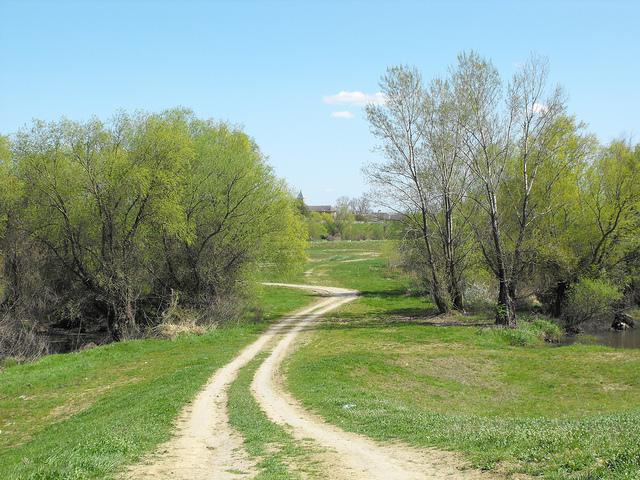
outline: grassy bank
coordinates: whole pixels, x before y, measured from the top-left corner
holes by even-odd
[[[143,340],[118,343],[75,353],[48,356],[35,363],[12,366],[0,372],[0,479],[81,479],[110,477],[122,466],[133,462],[169,437],[173,421],[183,406],[190,401],[214,371],[229,361],[239,350],[257,337],[271,321],[312,301],[311,297],[300,291],[270,288],[261,293],[260,304],[264,311],[265,323],[223,327],[201,336],[182,336],[175,340]]]
[[[593,479],[597,478],[638,479],[640,462],[640,350],[616,350],[599,346],[578,345],[558,347],[530,340],[533,325],[516,334],[482,326],[491,321],[482,315],[446,318],[434,317],[430,304],[405,294],[408,284],[401,273],[389,268],[388,251],[382,242],[315,244],[306,280],[361,289],[363,298],[329,317],[287,363],[289,388],[306,406],[344,428],[384,440],[401,439],[412,444],[462,451],[478,467],[558,478]]]

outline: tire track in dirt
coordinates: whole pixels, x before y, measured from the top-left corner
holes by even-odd
[[[310,288],[323,290],[333,297],[334,301],[318,307],[305,315],[299,315],[299,320],[280,340],[271,353],[258,369],[252,384],[252,391],[256,399],[269,418],[276,423],[290,427],[293,435],[299,442],[310,438],[326,449],[321,459],[330,475],[330,479],[357,480],[460,479],[465,480],[493,478],[487,474],[476,470],[457,468],[464,464],[456,454],[432,449],[418,449],[402,444],[379,444],[363,436],[347,432],[328,424],[318,417],[304,410],[285,390],[281,370],[282,363],[291,349],[294,341],[301,331],[310,327],[312,323],[324,314],[356,298],[358,291],[331,287],[313,287],[289,284],[272,284],[279,286],[295,288]]]
[[[244,449],[242,437],[230,427],[227,406],[228,388],[236,378],[240,369],[246,365],[262,351],[269,342],[296,323],[307,314],[319,308],[323,308],[335,302],[334,298],[325,298],[314,304],[286,317],[270,328],[251,344],[243,349],[231,362],[217,370],[191,404],[183,410],[178,419],[174,437],[159,447],[154,454],[145,458],[142,462],[127,469],[123,478],[132,479],[210,480],[250,478],[255,474],[255,461],[250,458]],[[325,290],[311,288],[310,290],[323,291]]]
[[[280,369],[298,334],[323,315],[357,298],[357,291],[333,287],[271,283],[265,283],[272,286],[307,289],[326,296],[312,305],[290,315],[268,329],[255,341],[244,349],[230,362],[216,371],[192,403],[180,414],[174,436],[158,448],[155,453],[127,470],[123,476],[128,479],[215,480],[252,478],[257,474],[256,463],[245,451],[242,438],[229,424],[227,400],[229,387],[243,367],[272,343],[276,346],[258,369],[252,383],[252,392],[263,410],[272,421],[289,427],[295,438],[302,443],[312,439],[324,449],[319,458],[325,472],[330,472],[324,478],[348,480],[469,479],[486,479],[491,477],[472,470],[461,471],[456,467],[463,464],[456,454],[428,449],[418,449],[402,444],[379,444],[365,437],[346,432],[305,411],[284,389]]]

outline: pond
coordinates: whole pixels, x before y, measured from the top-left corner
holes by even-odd
[[[635,328],[622,331],[614,331],[614,330],[598,332],[589,332],[579,335],[567,336],[559,343],[562,345],[568,345],[576,343],[585,343],[602,345],[617,348],[640,348],[640,328]]]

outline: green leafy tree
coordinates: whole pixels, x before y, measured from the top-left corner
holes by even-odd
[[[109,127],[96,120],[81,124],[64,120],[49,124],[37,122],[31,130],[19,134],[16,143],[17,158],[21,177],[29,194],[24,212],[30,235],[46,248],[61,273],[56,280],[72,289],[80,288],[89,292],[90,308],[98,308],[107,319],[110,331],[115,341],[135,332],[138,299],[151,291],[153,278],[149,274],[157,260],[154,250],[158,228],[162,228],[185,237],[189,235],[188,223],[179,203],[181,191],[181,174],[194,154],[188,143],[188,131],[180,121],[178,111],[159,115],[143,115],[133,118],[120,114]]]
[[[637,234],[640,223],[638,215],[640,203],[640,149],[622,141],[615,141],[605,148],[597,148],[592,139],[592,154],[587,156],[578,169],[562,177],[562,204],[548,216],[539,236],[539,245],[544,245],[539,264],[540,271],[546,272],[549,302],[553,313],[558,317],[562,315],[568,293],[573,285],[580,278],[604,278],[623,288],[631,282],[639,264],[640,240]]]
[[[29,315],[73,322],[83,319],[105,323],[114,341],[141,333],[141,327],[155,324],[170,305],[179,304],[197,308],[211,307],[249,288],[253,274],[262,264],[287,271],[303,260],[306,233],[303,221],[285,184],[275,176],[249,136],[224,124],[198,120],[189,110],[175,109],[156,114],[118,115],[108,124],[97,120],[81,123],[65,120],[49,123],[39,122],[15,136],[11,163],[24,192],[8,224],[13,242],[12,257],[17,259],[12,291],[26,303],[32,299],[47,299],[39,304],[33,300]],[[11,263],[5,259],[5,270],[12,270]]]
[[[336,201],[336,212],[334,221],[335,229],[335,233],[343,239],[349,239],[352,231],[353,225],[355,221],[355,215],[352,211],[348,197],[342,197]]]
[[[189,118],[188,120],[194,146],[194,155],[186,171],[181,204],[193,233],[189,236],[176,236],[170,231],[164,231],[163,238],[166,266],[166,287],[180,291],[192,303],[198,305],[211,305],[234,290],[259,264],[265,262],[284,270],[300,263],[304,257],[305,237],[304,224],[292,197],[283,183],[277,179],[254,143],[246,134],[225,125]]]

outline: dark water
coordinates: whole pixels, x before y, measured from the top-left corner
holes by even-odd
[[[568,345],[576,343],[582,343],[595,344],[618,348],[640,348],[640,327],[635,328],[622,331],[608,331],[592,333],[588,332],[584,334],[573,336],[567,336],[561,341],[561,345]]]

